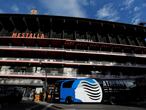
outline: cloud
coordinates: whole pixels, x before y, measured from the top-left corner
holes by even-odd
[[[90,6],[95,6],[96,2],[95,0],[78,0],[79,3],[84,6],[87,6],[92,5]]]
[[[136,12],[140,10],[140,7],[136,6],[135,8],[134,6],[134,11]]]
[[[5,12],[1,9],[0,8],[0,13],[4,13]]]
[[[116,21],[121,18],[118,16],[118,12],[116,10],[113,6],[113,4],[109,3],[110,4],[105,4],[102,8],[97,11],[96,17],[99,19],[103,19],[111,21]]]
[[[122,11],[125,11],[126,9],[126,11],[130,9],[133,5],[133,2],[134,4],[135,0],[123,0],[122,4],[119,5],[123,6],[119,9]]]
[[[69,16],[78,17],[86,17],[86,16],[85,12],[81,6],[82,5],[84,5],[80,3],[82,2],[79,2],[79,0],[52,0],[50,1],[40,0],[41,5],[46,8],[47,12],[48,11],[47,13],[55,15]],[[85,2],[88,2],[84,0],[84,3],[85,5]]]
[[[141,19],[141,13],[136,13],[132,19],[131,22],[132,24],[136,24],[140,23]]]
[[[136,0],[124,0],[123,4],[125,5],[125,9],[129,9],[135,1]]]
[[[136,6],[133,8],[133,16],[131,20],[131,23],[134,24],[139,24],[141,22],[142,18],[142,12],[143,14],[142,9],[142,7]]]
[[[79,0],[78,0],[82,5],[87,6],[89,5],[89,1],[91,0],[81,0],[83,1]]]
[[[146,3],[145,3],[141,6],[146,7]]]
[[[19,12],[20,9],[19,8],[17,5],[14,5],[11,7],[12,11],[17,12]]]

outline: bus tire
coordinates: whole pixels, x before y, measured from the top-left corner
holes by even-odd
[[[70,96],[68,96],[65,101],[66,104],[70,104],[74,101],[72,101],[72,97]]]

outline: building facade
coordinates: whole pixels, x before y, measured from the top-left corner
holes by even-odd
[[[133,77],[146,76],[145,72],[146,70],[146,27],[135,25],[104,21],[98,20],[80,18],[68,17],[55,16],[39,15],[29,15],[7,14],[0,14],[0,78],[7,77],[44,77],[47,75],[48,78],[60,78],[83,77]]]

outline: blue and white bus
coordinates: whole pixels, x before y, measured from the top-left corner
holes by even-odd
[[[140,89],[138,88],[143,88],[142,92],[144,89],[146,93],[146,91],[144,88],[146,88],[146,86],[139,86],[136,84],[137,80],[138,79],[98,79],[86,78],[84,79],[74,79],[64,80],[60,80],[55,83],[55,87],[51,97],[52,97],[53,102],[70,103],[103,103],[108,102],[112,104],[120,103],[124,102],[126,103],[132,101],[136,101],[141,97],[140,94],[143,96],[145,96],[140,93]],[[146,85],[146,82],[144,82],[145,83]]]
[[[102,89],[99,83],[94,79],[86,78],[88,79],[77,79],[73,80],[75,79],[69,80],[61,80],[57,82],[56,82],[53,96],[56,103],[57,102],[61,102],[72,103],[72,102],[79,103],[83,102],[88,103],[92,102],[95,103],[100,103],[102,100],[103,95],[102,90]]]

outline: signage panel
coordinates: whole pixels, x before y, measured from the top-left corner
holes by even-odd
[[[42,33],[19,33],[13,32],[12,34],[12,38],[41,38],[41,39],[45,38],[45,35]]]

